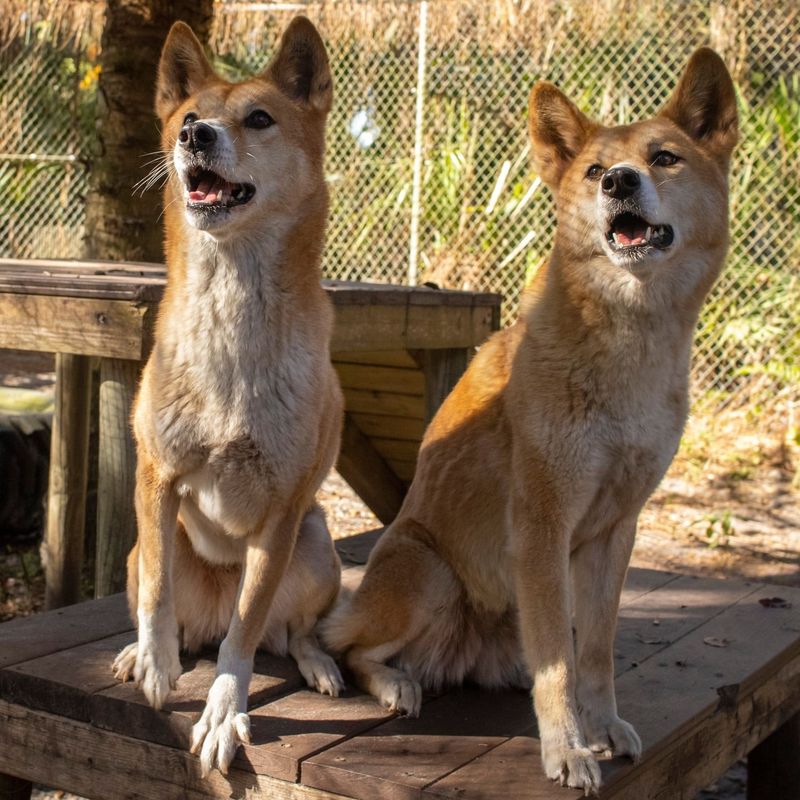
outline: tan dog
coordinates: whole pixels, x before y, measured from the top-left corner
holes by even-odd
[[[704,48],[694,55],[668,104],[655,119],[608,129],[589,120],[551,84],[537,84],[530,97],[530,132],[535,165],[557,198],[558,229],[550,263],[526,298],[520,320],[484,345],[425,433],[414,483],[399,514],[373,551],[361,587],[323,623],[324,639],[344,655],[359,684],[391,709],[414,716],[420,712],[421,688],[472,680],[489,688],[532,684],[546,775],[570,786],[596,792],[601,778],[593,752],[640,756],[641,743],[632,726],[618,716],[614,692],[612,647],[620,594],[631,551],[639,512],[674,456],[686,417],[690,348],[701,303],[720,270],[727,247],[727,170],[737,133],[736,103],[731,79],[717,54]]]
[[[136,502],[139,537],[128,561],[130,605],[138,625],[138,642],[125,649],[114,662],[118,677],[138,680],[150,704],[159,709],[180,674],[179,629],[188,650],[222,639],[215,678],[203,715],[193,729],[192,752],[200,752],[204,775],[216,765],[225,773],[239,743],[248,740],[247,696],[255,650],[260,645],[280,654],[291,652],[310,686],[336,696],[342,684],[335,662],[320,650],[313,633],[317,618],[335,602],[341,570],[321,511],[314,504],[315,493],[337,455],[342,415],[342,395],[328,356],[333,309],[320,284],[320,258],[329,207],[323,171],[325,121],[332,102],[332,82],[324,45],[310,21],[297,17],[285,32],[278,53],[262,74],[236,85],[216,77],[189,27],[176,22],[165,44],[159,69],[157,104],[169,174],[165,192],[168,285],[159,311],[154,348],[145,369],[133,417],[138,456]]]

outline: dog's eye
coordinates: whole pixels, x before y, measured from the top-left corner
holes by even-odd
[[[192,112],[186,114],[183,120],[183,126],[185,126],[194,123],[198,118],[196,114]]]
[[[603,167],[599,164],[592,164],[588,169],[585,176],[591,180],[599,180],[602,175],[604,171]]]
[[[675,165],[680,159],[680,157],[666,150],[658,151],[652,160],[652,166],[667,167]]]
[[[274,124],[274,119],[265,111],[259,109],[252,112],[248,115],[245,121],[245,125],[248,127],[258,129],[264,129],[269,127]]]

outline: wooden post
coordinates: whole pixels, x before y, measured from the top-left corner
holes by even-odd
[[[43,556],[46,577],[45,606],[50,609],[78,602],[80,598],[81,565],[83,561],[91,386],[90,357],[57,352],[55,361],[56,373],[56,392],[51,439],[47,517]]]
[[[797,713],[750,752],[747,763],[748,769],[747,800],[777,800],[781,798],[797,797],[800,790],[800,713]]]
[[[29,800],[32,793],[32,783],[27,780],[6,774],[0,773],[0,800]]]
[[[396,516],[402,504],[406,491],[403,484],[351,418],[346,413],[339,456],[336,469],[384,525],[389,524]]]
[[[465,348],[423,350],[419,353],[425,378],[425,421],[427,426],[442,403],[452,390],[466,369],[469,359],[470,349]]]
[[[102,359],[100,371],[97,524],[97,535],[95,585],[95,597],[101,597],[124,590],[126,581],[125,567],[127,555],[135,542],[136,534],[136,521],[134,509],[135,469],[136,460],[130,420],[131,409],[139,371],[139,362],[116,359]]]

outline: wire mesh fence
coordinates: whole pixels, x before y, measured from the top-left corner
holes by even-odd
[[[235,80],[264,66],[288,20],[298,12],[309,14],[326,37],[335,79],[335,103],[328,129],[328,173],[332,203],[324,266],[326,275],[345,279],[407,282],[413,276],[448,287],[493,290],[504,293],[506,322],[515,317],[520,291],[547,259],[554,228],[553,200],[529,166],[526,124],[528,91],[538,78],[554,81],[588,113],[606,124],[620,124],[654,113],[665,100],[692,50],[706,43],[717,49],[732,71],[739,96],[741,139],[731,172],[732,241],[726,268],[706,305],[698,331],[695,355],[695,385],[724,399],[757,384],[797,396],[800,371],[800,8],[794,0],[683,0],[584,0],[433,0],[427,3],[398,0],[250,3],[219,0],[211,43],[218,71]],[[80,257],[84,202],[92,154],[92,120],[103,4],[79,1],[60,5],[28,1],[0,25],[0,255]]]

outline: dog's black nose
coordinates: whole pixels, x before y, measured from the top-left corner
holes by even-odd
[[[640,180],[639,173],[631,168],[623,167],[617,167],[609,170],[604,174],[601,182],[601,186],[604,193],[609,196],[616,199],[624,199],[632,195],[640,186]]]
[[[217,134],[213,127],[203,122],[193,122],[186,125],[181,129],[178,137],[181,146],[194,152],[202,151],[207,149],[216,142]]]

